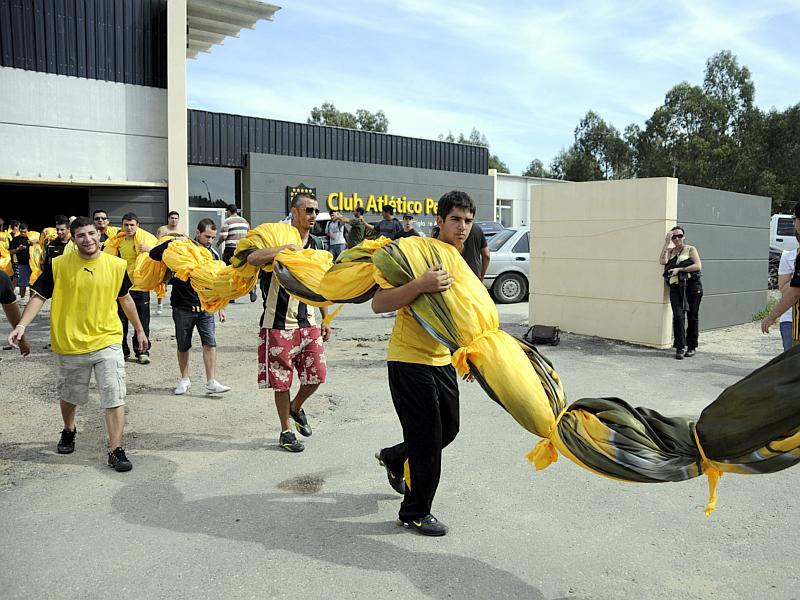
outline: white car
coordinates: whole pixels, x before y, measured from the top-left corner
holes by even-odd
[[[529,289],[530,255],[530,227],[511,227],[498,232],[487,242],[491,255],[489,266],[484,279],[484,284],[491,292],[497,302],[502,304],[522,302],[526,297]]]

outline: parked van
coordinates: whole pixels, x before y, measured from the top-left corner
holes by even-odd
[[[776,214],[771,217],[770,228],[770,246],[783,250],[793,250],[798,248],[798,242],[795,236],[795,230],[793,220],[793,216],[789,214]]]

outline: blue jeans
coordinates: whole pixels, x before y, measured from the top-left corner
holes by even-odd
[[[779,326],[783,345],[783,350],[786,351],[793,347],[794,344],[792,338],[792,321],[786,321],[784,322],[780,322]]]
[[[330,247],[330,251],[333,256],[333,259],[336,260],[340,253],[344,251],[345,249],[345,244],[331,244]]]

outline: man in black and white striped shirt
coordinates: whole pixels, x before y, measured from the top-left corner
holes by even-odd
[[[290,419],[294,421],[295,428],[306,438],[312,433],[302,405],[326,379],[326,365],[323,343],[328,340],[331,332],[330,328],[324,321],[328,310],[321,308],[322,326],[317,326],[313,308],[290,296],[272,274],[261,271],[260,284],[264,301],[264,311],[261,317],[258,354],[259,369],[258,374],[259,387],[263,389],[270,388],[274,390],[275,402],[281,426],[279,445],[290,452],[301,452],[305,448],[290,428]],[[310,234],[319,212],[318,203],[311,195],[302,193],[293,198],[291,210],[292,224],[299,232],[304,248],[322,249],[322,242]],[[301,250],[296,244],[256,250],[246,258],[251,265],[261,266],[271,263],[280,251],[286,249]],[[289,397],[294,369],[298,374],[300,386],[294,398]]]
[[[218,239],[217,244],[223,246],[222,260],[229,265],[240,239],[244,238],[250,229],[250,225],[247,220],[238,214],[238,210],[235,204],[229,204],[226,209],[226,219],[223,221]],[[250,293],[250,301],[254,303],[257,298],[255,288]]]

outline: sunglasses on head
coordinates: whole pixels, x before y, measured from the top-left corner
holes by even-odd
[[[320,212],[318,208],[312,207],[305,207],[305,210],[306,214],[311,215],[311,214],[318,215],[319,213]]]
[[[684,238],[684,234],[674,234],[676,235],[672,235],[671,239],[673,240],[680,239]]]

